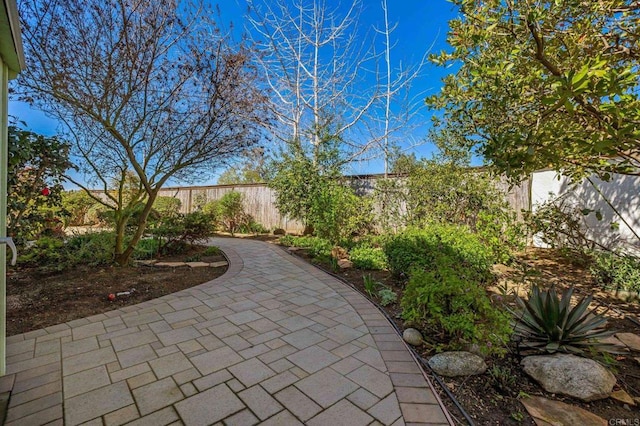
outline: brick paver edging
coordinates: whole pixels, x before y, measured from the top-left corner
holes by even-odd
[[[62,424],[113,425],[127,424],[140,425],[252,425],[350,425],[453,424],[418,363],[383,314],[363,296],[331,276],[269,244],[251,240],[221,238],[213,240],[226,254],[230,266],[223,276],[201,285],[133,306],[7,338],[7,375],[0,379],[0,392],[12,391],[5,424],[18,425]]]

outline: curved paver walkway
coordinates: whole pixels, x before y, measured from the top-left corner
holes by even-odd
[[[213,241],[230,257],[229,272],[216,280],[145,303],[7,338],[7,376],[0,378],[0,391],[12,390],[6,425],[66,424],[117,425],[128,423],[154,426],[170,424],[201,425],[215,424],[236,425],[349,425],[429,423],[446,425],[450,422],[419,367],[383,315],[363,297],[339,281],[270,244],[250,240],[218,239]]]

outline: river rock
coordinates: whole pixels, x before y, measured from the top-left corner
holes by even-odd
[[[463,351],[453,351],[449,352],[445,352],[435,355],[429,359],[428,364],[437,374],[448,377],[475,375],[483,374],[487,370],[487,366],[484,360],[477,355]]]
[[[614,336],[619,340],[625,345],[633,351],[640,352],[640,336],[632,333],[618,333]]]
[[[423,342],[423,337],[420,332],[416,329],[412,328],[408,328],[406,329],[405,329],[402,336],[405,342],[409,344],[414,346],[418,346],[422,344]]]
[[[338,261],[338,265],[340,269],[348,269],[353,267],[353,263],[350,260],[346,259],[341,259],[339,260]]]
[[[525,372],[539,383],[547,392],[568,395],[586,401],[591,401],[609,397],[616,382],[615,376],[599,363],[589,359],[567,354],[557,354],[551,355],[529,356],[523,359],[521,363]]]
[[[577,407],[558,401],[551,400],[542,397],[532,396],[521,400],[521,401],[538,426],[559,425],[599,425],[606,426],[608,421],[596,415],[581,408]]]

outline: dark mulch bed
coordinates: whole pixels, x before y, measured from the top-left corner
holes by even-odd
[[[7,276],[7,335],[18,334],[132,305],[198,285],[219,277],[226,272],[227,267],[207,267],[191,268],[187,266],[174,268],[170,267],[156,267],[139,265],[122,267],[114,266],[92,267],[80,266],[58,272],[50,268],[36,267],[23,267],[9,268]],[[226,259],[221,255],[211,256],[201,256],[206,247],[193,245],[189,250],[179,255],[161,257],[162,261],[182,261],[199,257],[200,261],[210,263]],[[128,291],[132,294],[118,297],[113,301],[108,300],[108,294]]]
[[[558,400],[583,408],[605,419],[630,419],[640,418],[637,407],[629,408],[611,398],[587,403],[571,398],[547,393],[523,372],[519,365],[522,355],[512,346],[505,357],[488,359],[489,370],[484,375],[455,378],[441,378],[476,425],[536,425],[519,400],[534,395]],[[574,264],[567,258],[554,250],[530,249],[518,256],[519,268],[506,268],[501,279],[515,283],[520,293],[526,293],[532,282],[548,285],[555,284],[560,288],[574,285],[578,294],[595,293],[597,302],[608,308],[608,327],[618,330],[640,334],[640,327],[627,317],[640,318],[640,304],[623,302],[602,291],[593,284],[593,280],[584,266]],[[392,288],[398,295],[398,302],[382,308],[401,330],[404,328],[399,303],[402,297],[403,283],[385,271],[374,271],[348,269],[333,272],[365,295],[363,276],[370,275],[378,281]],[[616,389],[623,389],[633,396],[640,397],[640,362],[633,359],[640,356],[638,353],[616,357],[611,368],[617,379]],[[463,416],[443,390],[432,380],[436,389],[457,424],[468,424]],[[294,253],[330,272],[332,265],[315,261],[303,249]],[[415,348],[420,356],[427,358],[435,353],[427,347]],[[430,334],[424,338],[432,344],[442,343],[441,337]]]

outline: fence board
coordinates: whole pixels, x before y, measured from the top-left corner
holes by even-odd
[[[233,185],[196,186],[188,187],[171,187],[161,189],[159,195],[174,197],[182,200],[181,212],[186,213],[194,211],[199,203],[218,200],[227,192],[236,191],[243,194],[244,205],[246,213],[250,214],[259,223],[271,230],[279,228],[291,233],[301,233],[305,227],[300,222],[281,215],[275,205],[276,192],[265,184],[239,184]],[[508,203],[518,215],[518,219],[522,218],[521,210],[530,210],[530,187],[529,178],[519,185],[510,188],[506,180],[502,180],[498,183],[498,187],[505,191]],[[368,195],[373,193],[377,181],[385,176],[382,175],[359,175],[348,177],[351,184],[359,195]],[[389,178],[395,179],[402,178],[399,176],[393,176]]]

